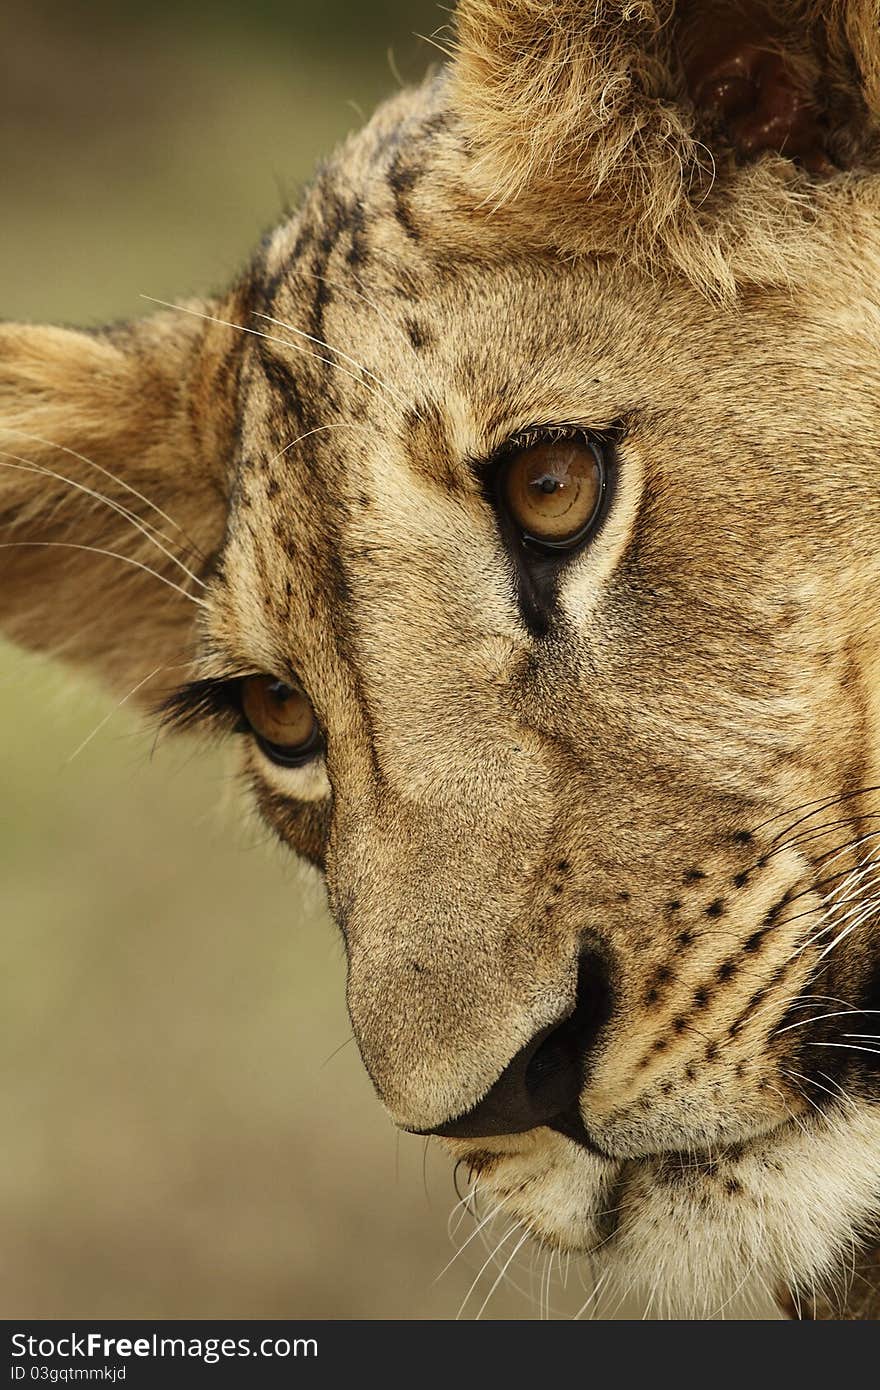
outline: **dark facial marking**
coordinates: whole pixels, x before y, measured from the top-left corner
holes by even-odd
[[[793,890],[789,888],[776,904],[773,905],[767,913],[763,921],[763,929],[768,930],[774,925],[776,920],[784,908],[791,899]]]
[[[326,273],[327,263],[330,253],[315,256],[312,264],[315,281],[315,287],[310,315],[310,331],[313,337],[323,341],[325,330],[325,310],[333,301],[333,292],[323,277]]]
[[[257,349],[261,367],[265,377],[272,390],[281,398],[285,412],[292,417],[295,425],[304,433],[316,426],[316,418],[301,391],[299,382],[289,364],[278,356],[265,341],[259,340]]]
[[[369,258],[369,247],[366,234],[366,220],[364,207],[360,199],[355,199],[350,212],[349,222],[351,242],[346,257],[349,266],[356,270],[365,265]]]
[[[322,868],[330,823],[330,802],[298,802],[269,789],[255,776],[252,780],[253,790],[261,813],[283,843],[295,846],[297,850],[318,867]]]
[[[418,170],[404,165],[402,157],[398,152],[388,171],[388,183],[393,197],[394,215],[409,239],[417,242],[421,240],[421,233],[413,218],[410,203],[410,196],[420,175]]]
[[[405,330],[414,349],[418,352],[422,351],[431,346],[433,342],[433,336],[430,329],[423,323],[408,315],[404,321]]]

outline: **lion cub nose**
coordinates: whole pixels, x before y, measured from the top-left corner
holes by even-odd
[[[574,1009],[559,1022],[543,1028],[513,1057],[487,1093],[472,1110],[430,1130],[416,1132],[456,1138],[492,1137],[523,1132],[578,1113],[578,1104],[591,1049],[610,1011],[610,986],[606,964],[595,951],[587,951],[579,957],[578,984]]]

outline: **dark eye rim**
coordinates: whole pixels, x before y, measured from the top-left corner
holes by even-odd
[[[558,563],[582,549],[597,531],[609,510],[613,492],[613,474],[618,430],[601,431],[573,425],[531,427],[512,436],[489,459],[488,479],[491,503],[498,516],[504,520],[504,530],[516,536],[524,553]],[[591,450],[599,465],[601,477],[599,497],[588,521],[573,535],[558,542],[535,536],[521,526],[508,505],[504,489],[506,469],[518,454],[540,445],[560,442],[578,438]]]
[[[313,734],[306,744],[300,745],[295,749],[289,749],[272,743],[262,737],[248,724],[248,732],[261,752],[274,764],[289,768],[300,768],[316,760],[324,751],[324,741],[322,732],[317,725]]]

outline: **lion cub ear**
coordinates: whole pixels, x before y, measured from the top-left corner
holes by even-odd
[[[235,380],[239,348],[232,331],[188,314],[172,313],[98,333],[11,324],[0,325],[0,633],[23,645],[87,665],[125,695],[142,682],[139,695],[150,701],[185,678],[182,668],[192,658],[202,581],[223,535],[235,411]],[[223,313],[200,304],[201,312]]]
[[[772,238],[803,224],[804,193],[841,174],[880,168],[880,4],[873,0],[605,0],[460,0],[456,13],[453,101],[469,136],[482,197],[535,229],[536,236],[568,252],[631,251],[649,263],[661,258],[706,284],[729,275],[731,243],[757,236],[736,225],[741,204],[764,229],[752,259],[773,261]]]

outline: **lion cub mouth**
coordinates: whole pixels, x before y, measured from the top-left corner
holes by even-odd
[[[460,1140],[453,1147],[459,1161],[473,1173],[485,1174],[496,1169],[506,1161],[513,1161],[539,1146],[542,1133],[560,1135],[592,1158],[606,1165],[650,1164],[658,1161],[669,1165],[686,1165],[691,1171],[712,1174],[720,1162],[736,1162],[747,1156],[753,1146],[771,1140],[784,1141],[787,1135],[794,1135],[801,1127],[798,1116],[786,1117],[740,1139],[711,1144],[697,1138],[685,1144],[678,1142],[653,1146],[629,1144],[619,1149],[602,1142],[591,1134],[579,1113],[563,1114],[553,1123],[520,1136],[488,1136],[478,1140],[479,1148],[464,1150]],[[517,1139],[530,1142],[517,1146]]]

